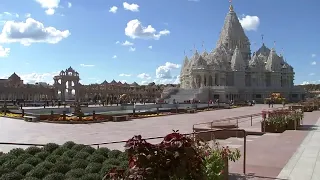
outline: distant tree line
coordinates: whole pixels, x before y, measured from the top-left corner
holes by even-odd
[[[307,91],[320,91],[320,84],[306,84],[304,85],[299,85],[297,86],[302,87]]]

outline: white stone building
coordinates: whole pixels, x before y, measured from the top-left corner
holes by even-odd
[[[237,100],[250,100],[263,101],[264,98],[269,97],[271,93],[281,93],[281,95],[290,101],[297,101],[303,99],[305,92],[301,89],[294,86],[294,71],[292,66],[287,63],[282,55],[278,55],[274,48],[270,49],[263,44],[261,48],[252,54],[250,48],[250,42],[244,31],[234,10],[231,4],[227,15],[218,41],[215,49],[210,52],[201,52],[196,51],[192,57],[185,57],[181,71],[180,78],[181,84],[180,89],[171,95],[170,100],[183,101],[193,99],[197,99],[201,101],[220,99],[220,101]]]

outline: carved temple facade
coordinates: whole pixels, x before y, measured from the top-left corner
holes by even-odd
[[[296,101],[303,99],[305,94],[304,90],[298,87],[294,87],[294,69],[285,59],[282,54],[277,54],[275,48],[269,48],[263,43],[261,47],[251,55],[250,42],[243,29],[236,14],[232,5],[230,5],[229,11],[225,19],[224,24],[215,48],[210,52],[198,52],[196,49],[191,57],[185,57],[183,63],[180,75],[181,86],[180,93],[185,98],[196,99],[204,101],[211,99],[220,99],[221,101],[238,100],[252,100],[261,101],[265,98],[270,96],[271,93],[276,92],[280,93],[289,100]],[[177,92],[174,97],[179,98],[179,92]],[[188,98],[187,92],[191,93]],[[190,99],[179,99],[181,101]],[[194,91],[196,89],[199,91]]]

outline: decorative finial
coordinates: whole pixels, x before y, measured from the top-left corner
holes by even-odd
[[[184,56],[186,56],[186,51],[184,49]]]
[[[276,41],[274,41],[274,49],[276,46]]]
[[[265,35],[261,34],[262,44],[264,44],[264,36]]]
[[[205,49],[204,46],[204,41],[202,41],[202,48]]]
[[[229,12],[233,12],[234,10],[232,3],[232,0],[229,0],[230,5],[229,8]]]

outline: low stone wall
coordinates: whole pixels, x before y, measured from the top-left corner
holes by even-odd
[[[143,105],[139,104],[138,106],[136,103],[135,108],[136,112],[140,110],[149,110],[158,108],[173,109],[179,108],[180,109],[191,108],[195,109],[199,108],[200,109],[207,108],[208,104],[151,104]],[[94,110],[97,113],[107,112],[114,111],[133,111],[134,107],[133,105],[126,105],[122,106],[120,105],[118,106],[110,106],[90,107],[81,107],[82,112],[91,114]],[[74,107],[66,108],[60,107],[62,108],[38,108],[40,109],[35,108],[29,109],[25,109],[25,113],[36,114],[51,114],[51,110],[55,114],[62,114],[64,110],[66,113],[70,113],[74,111]],[[216,108],[219,106],[216,104],[209,104],[209,108]],[[220,105],[220,107],[222,107],[227,108],[224,106],[230,106],[228,105]]]

